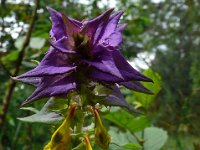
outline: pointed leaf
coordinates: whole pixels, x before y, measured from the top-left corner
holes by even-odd
[[[51,110],[58,110],[66,109],[67,106],[66,101],[59,100],[59,101],[52,98],[50,99],[49,99],[42,109],[40,111],[36,111],[34,110],[36,113],[30,116],[26,117],[18,118],[19,120],[32,123],[36,122],[39,123],[56,124],[61,122],[64,118],[62,114],[58,112],[54,112]],[[27,110],[29,110],[34,111],[28,107],[24,107],[21,109]]]

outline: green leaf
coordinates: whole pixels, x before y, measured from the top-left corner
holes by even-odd
[[[154,83],[152,84],[150,84],[146,82],[144,84],[147,88],[151,90],[155,95],[158,94],[161,89],[161,84],[162,84],[160,75],[152,70],[153,69],[148,69],[144,71],[143,74],[152,79]]]
[[[47,101],[47,102],[40,111],[38,111],[34,109],[28,107],[22,108],[20,109],[28,110],[36,112],[36,113],[30,116],[21,118],[18,118],[19,120],[32,123],[36,122],[39,123],[56,124],[61,122],[64,118],[64,115],[62,115],[61,111],[67,107],[67,105],[61,100],[57,100],[52,98]],[[55,112],[59,110],[60,112]]]
[[[140,145],[134,144],[129,143],[129,144],[124,145],[123,147],[127,149],[136,150],[140,150],[142,147]]]
[[[111,143],[109,147],[110,150],[131,150],[129,149],[136,150],[140,150],[141,148],[141,146],[133,143],[137,143],[137,141],[135,141],[135,139],[131,134],[129,131],[123,132],[118,129],[119,128],[114,127],[110,127],[109,133],[111,136]]]
[[[47,109],[46,107],[46,111],[59,111],[66,110],[68,107],[68,101],[66,99],[60,98],[50,98],[48,102],[49,102],[48,107]]]
[[[135,117],[130,114],[127,112],[123,110],[122,110],[115,112],[111,112],[108,114],[104,116],[104,118],[110,121],[118,126],[128,130],[133,133],[137,131],[141,131],[142,130],[151,124],[150,120],[145,116]]]
[[[158,150],[164,145],[167,140],[168,136],[166,131],[160,128],[154,127],[149,127],[145,129],[144,132],[144,150]]]
[[[7,65],[5,66],[11,65],[11,63],[15,62],[17,59],[19,55],[19,51],[15,50],[16,51],[13,51],[7,54],[6,56],[2,57],[2,60],[3,64]]]
[[[32,107],[23,107],[20,109],[24,110],[28,110],[35,113],[39,113],[40,112],[36,109]]]
[[[146,109],[148,109],[150,105],[154,100],[161,89],[161,78],[159,74],[150,69],[148,69],[144,71],[143,74],[152,79],[154,83],[146,83],[148,82],[143,83],[143,85],[154,93],[153,95],[143,94],[145,93],[134,92],[134,95],[137,101],[137,102],[136,102],[138,106],[140,106],[140,105]],[[138,105],[138,101],[141,104],[139,105]]]
[[[21,121],[32,123],[42,123],[51,124],[55,124],[59,123],[63,120],[63,116],[62,118],[61,114],[53,112],[49,113],[37,113],[31,116],[20,118],[16,118],[19,119]]]

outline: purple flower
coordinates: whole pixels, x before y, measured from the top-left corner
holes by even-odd
[[[36,89],[31,96],[27,98],[27,100],[23,102],[23,105],[42,98],[54,96],[66,96],[70,90],[80,92],[83,85],[87,86],[92,82],[97,82],[98,84],[105,85],[111,89],[111,93],[107,95],[105,99],[107,104],[105,105],[116,105],[123,106],[128,108],[128,104],[123,99],[117,85],[121,85],[129,89],[145,93],[152,93],[142,85],[139,81],[153,82],[151,80],[134,69],[126,60],[119,51],[119,47],[122,42],[122,33],[121,33],[125,26],[124,24],[118,24],[120,18],[124,11],[119,11],[111,15],[113,9],[108,10],[99,16],[89,21],[78,21],[69,17],[67,17],[63,14],[49,7],[48,9],[51,15],[52,27],[50,34],[52,40],[50,43],[50,48],[45,56],[37,67],[15,78],[14,79],[34,85]]]

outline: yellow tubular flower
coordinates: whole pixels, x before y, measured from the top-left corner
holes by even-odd
[[[85,136],[86,149],[87,150],[93,150],[91,146],[90,141],[88,136]]]
[[[97,109],[93,109],[93,110],[95,117],[96,126],[95,133],[95,143],[100,146],[100,147],[104,149],[108,149],[109,145],[111,141],[110,135],[109,135],[107,131],[103,125]]]
[[[73,118],[76,107],[76,105],[72,105],[71,107],[70,105],[70,109],[68,114],[66,118],[56,131],[54,132],[49,143],[45,146],[43,150],[70,150],[71,135],[70,134],[70,126],[72,118]]]

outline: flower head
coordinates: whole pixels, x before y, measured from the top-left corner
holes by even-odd
[[[124,11],[119,11],[111,15],[113,9],[108,10],[99,16],[91,20],[85,21],[79,21],[66,16],[63,14],[51,8],[48,8],[51,16],[52,26],[50,33],[52,40],[50,43],[50,48],[45,56],[37,67],[15,78],[16,79],[36,86],[36,89],[33,93],[22,105],[24,105],[38,99],[53,96],[66,96],[71,89],[79,92],[82,85],[88,85],[92,82],[97,82],[102,85],[106,85],[108,87],[116,86],[116,84],[121,85],[133,90],[146,93],[152,93],[142,85],[139,81],[151,82],[152,80],[143,75],[134,69],[126,60],[119,51],[119,47],[122,42],[122,31],[126,25],[122,24],[118,24],[120,18]],[[121,105],[120,98],[119,98],[113,103]],[[108,102],[112,105],[112,96],[108,98]]]

